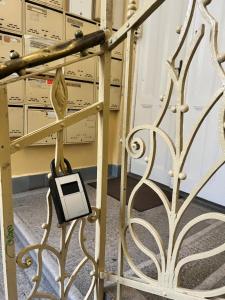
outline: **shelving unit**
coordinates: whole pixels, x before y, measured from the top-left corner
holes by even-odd
[[[31,1],[19,0],[0,1],[0,61],[9,60],[9,55],[11,50],[15,50],[21,55],[25,55],[61,41],[74,38],[74,35],[77,30],[81,30],[86,34],[99,30],[99,24],[96,20],[90,19],[68,12],[68,0],[33,0]],[[50,92],[51,86],[53,82],[55,71],[52,71],[47,74],[43,74],[8,86],[8,102],[10,109],[10,126],[11,138],[20,136],[44,125],[44,118],[47,123],[54,121],[54,118],[48,118],[49,111],[51,113]],[[69,99],[68,100],[68,109],[78,110],[88,106],[96,101],[98,96],[98,58],[95,57],[70,65],[64,68],[64,73],[68,88]],[[112,53],[111,110],[115,111],[120,109],[121,88],[122,81],[123,60],[123,46],[119,45]],[[65,133],[65,143],[72,144],[93,142],[95,139],[95,130],[96,122],[91,119],[77,125],[75,130],[68,129]],[[54,143],[54,138],[50,137],[41,145],[50,145]],[[45,66],[51,66],[63,63],[63,59]],[[93,48],[89,50],[92,54],[99,49]],[[67,61],[75,56],[71,56],[64,59]],[[33,117],[36,117],[35,127],[33,123]],[[40,67],[31,69],[35,71],[41,68]],[[19,118],[20,120],[14,121]]]

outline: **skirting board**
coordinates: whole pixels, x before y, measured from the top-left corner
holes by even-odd
[[[13,182],[13,193],[19,193],[48,186],[48,182],[47,173],[30,175],[27,176],[13,177],[12,184]],[[97,174],[97,167],[87,167],[89,168],[84,168],[76,170],[80,172],[82,177],[84,181],[95,180],[96,180]],[[118,165],[109,165],[108,176],[111,177],[115,177],[119,176],[120,172],[120,166]]]

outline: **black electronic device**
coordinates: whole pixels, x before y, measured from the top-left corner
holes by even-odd
[[[57,176],[55,166],[55,160],[52,160],[51,165],[51,175],[49,179],[49,184],[51,195],[52,196],[58,219],[59,224],[74,220],[88,215],[92,213],[90,204],[86,190],[82,179],[79,172],[73,172],[70,164],[68,160],[64,159],[67,169],[67,174]]]

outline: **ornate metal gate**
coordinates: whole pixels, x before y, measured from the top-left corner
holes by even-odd
[[[1,133],[0,138],[1,192],[1,223],[5,290],[6,299],[17,300],[16,277],[16,262],[23,268],[28,268],[32,263],[32,259],[28,255],[31,250],[37,250],[38,268],[34,281],[34,286],[28,299],[38,298],[57,299],[52,295],[39,289],[42,272],[42,251],[46,249],[55,255],[59,264],[59,271],[58,281],[60,288],[60,299],[66,299],[76,277],[83,265],[90,261],[93,267],[91,275],[93,279],[89,290],[84,299],[88,299],[94,289],[95,300],[103,299],[104,284],[106,280],[117,283],[117,300],[121,299],[121,285],[127,286],[172,299],[182,299],[187,300],[215,298],[225,294],[225,287],[206,291],[189,290],[179,287],[178,279],[181,268],[187,263],[210,257],[225,251],[225,244],[214,249],[202,253],[189,256],[178,261],[178,255],[182,242],[190,230],[197,224],[205,220],[215,219],[225,222],[225,215],[218,213],[210,213],[204,214],[192,220],[178,233],[178,226],[184,213],[198,193],[210,179],[225,162],[224,154],[194,188],[180,208],[178,208],[179,192],[181,181],[186,179],[184,167],[191,146],[201,126],[209,113],[217,103],[221,101],[221,111],[219,123],[219,130],[221,137],[221,145],[224,151],[224,133],[225,109],[224,100],[225,74],[223,66],[225,55],[221,53],[218,47],[218,24],[207,8],[213,0],[190,0],[186,18],[180,31],[178,45],[168,62],[168,85],[165,94],[162,98],[162,108],[154,123],[137,127],[130,130],[130,114],[135,30],[167,0],[150,0],[136,12],[136,0],[130,0],[128,6],[128,21],[112,36],[111,25],[112,0],[102,0],[101,4],[102,16],[101,25],[102,31],[84,38],[78,36],[76,40],[48,50],[39,54],[35,57],[16,58],[10,62],[0,65],[0,79],[14,72],[18,72],[21,76],[16,79],[3,81],[0,86],[1,109],[0,114]],[[83,219],[61,227],[61,246],[59,252],[48,244],[48,239],[51,228],[52,216],[52,202],[49,192],[47,196],[48,212],[47,221],[43,226],[45,233],[40,244],[30,246],[21,250],[19,254],[15,257],[13,214],[11,179],[11,162],[10,155],[51,134],[57,132],[56,154],[57,170],[64,172],[63,137],[63,129],[92,114],[98,114],[98,179],[96,205],[91,216]],[[24,74],[25,69],[34,63],[38,65],[55,59],[70,54],[83,51],[88,48],[101,43],[100,52],[73,60],[68,63],[85,59],[95,55],[100,57],[100,86],[99,101],[91,106],[65,118],[67,91],[62,71],[63,64],[58,67],[51,95],[52,103],[57,116],[56,122],[16,140],[10,143],[8,123],[6,85],[17,80],[21,80],[50,70],[49,68],[32,74]],[[125,90],[123,113],[122,154],[120,220],[119,249],[119,270],[117,275],[105,272],[106,210],[108,157],[107,158],[110,73],[110,55],[112,50],[126,38]],[[181,68],[177,70],[177,59],[183,47],[197,6],[211,30],[209,45],[212,55],[213,64],[221,81],[221,86],[194,126],[192,133],[186,142],[183,138],[184,114],[189,110],[185,97],[185,87],[191,63],[204,35],[206,26],[202,24],[196,33],[183,60]],[[147,185],[157,193],[165,208],[169,224],[169,240],[168,249],[165,248],[158,232],[151,224],[140,218],[132,217],[132,207],[135,194],[142,185]],[[149,179],[154,163],[155,156],[157,149],[155,140],[158,135],[165,141],[170,153],[173,167],[169,174],[173,179],[173,194],[171,204],[163,191]],[[143,130],[148,130],[151,144],[151,149],[146,162],[146,170],[142,178],[133,191],[130,197],[126,217],[126,186],[128,162],[129,157],[138,159],[145,155],[145,144],[136,134]],[[145,275],[134,263],[129,253],[126,237],[128,231],[139,250],[152,260],[156,267],[158,275],[157,281]],[[76,226],[80,226],[79,241],[85,257],[76,268],[66,283],[65,265],[68,247]],[[176,91],[176,105],[171,108],[172,112],[176,115],[176,138],[174,143],[167,133],[162,130],[160,126],[171,100],[171,94]],[[95,258],[90,255],[84,244],[84,229],[86,222],[96,223],[96,239]],[[143,244],[138,237],[134,228],[135,224],[140,225],[154,237],[159,250],[160,258]],[[123,262],[125,258],[137,277],[133,278],[126,277],[123,271]]]

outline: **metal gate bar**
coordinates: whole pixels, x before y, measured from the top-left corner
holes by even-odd
[[[120,228],[119,251],[118,260],[119,264],[118,275],[105,272],[100,275],[107,280],[117,283],[117,300],[121,300],[121,285],[144,291],[171,299],[214,299],[225,294],[225,287],[209,290],[192,290],[179,287],[179,274],[183,266],[191,262],[215,256],[225,250],[225,244],[205,252],[188,256],[178,261],[178,254],[183,241],[189,231],[197,224],[206,220],[219,220],[225,223],[225,215],[218,213],[207,213],[199,216],[189,221],[179,233],[177,229],[184,213],[198,193],[221,167],[225,162],[225,131],[224,127],[225,113],[224,99],[225,73],[223,62],[225,62],[225,55],[221,53],[218,47],[218,24],[207,8],[214,0],[190,0],[185,20],[179,32],[179,39],[176,49],[167,62],[168,66],[168,83],[164,96],[160,99],[162,103],[161,108],[153,124],[148,124],[129,129],[129,124],[131,93],[133,42],[133,30],[145,20],[163,1],[149,1],[146,7],[141,8],[134,14],[136,1],[130,0],[128,6],[128,16],[133,15],[121,29],[109,40],[109,45],[113,48],[126,34],[127,38],[125,78],[125,94],[123,122],[122,147],[121,188]],[[188,112],[189,108],[185,98],[185,87],[191,64],[205,34],[205,26],[203,23],[196,32],[183,59],[183,64],[179,71],[176,66],[179,62],[177,59],[189,33],[194,14],[198,8],[210,29],[210,39],[209,44],[215,69],[221,82],[221,88],[215,94],[208,105],[198,119],[188,140],[184,141],[183,133],[184,119],[184,114]],[[193,189],[180,208],[178,206],[180,183],[188,177],[184,169],[184,165],[189,153],[190,148],[201,126],[209,113],[219,101],[222,105],[220,113],[219,128],[222,148],[224,152],[220,158]],[[136,193],[142,185],[147,185],[156,192],[161,200],[166,212],[169,223],[169,242],[167,252],[158,231],[148,222],[141,218],[133,217],[132,210],[134,198]],[[155,156],[157,151],[156,140],[157,135],[161,137],[167,145],[172,163],[172,168],[169,173],[173,180],[173,190],[172,203],[170,203],[166,195],[149,177],[154,166]],[[146,155],[146,169],[143,176],[133,190],[128,203],[127,215],[125,214],[127,165],[128,158],[139,159]],[[156,280],[145,274],[134,263],[129,253],[129,249],[126,238],[128,232],[138,249],[152,260],[158,272],[158,279]],[[168,134],[159,127],[168,110],[172,94],[175,89],[177,97],[176,106],[172,106],[171,110],[176,116],[176,136],[174,143]],[[143,244],[134,228],[135,225],[139,225],[153,236],[158,247],[160,259],[149,249]],[[148,130],[151,147],[149,155],[145,153],[146,144],[137,134],[143,130]],[[123,262],[125,258],[137,278],[126,278],[123,272]]]

